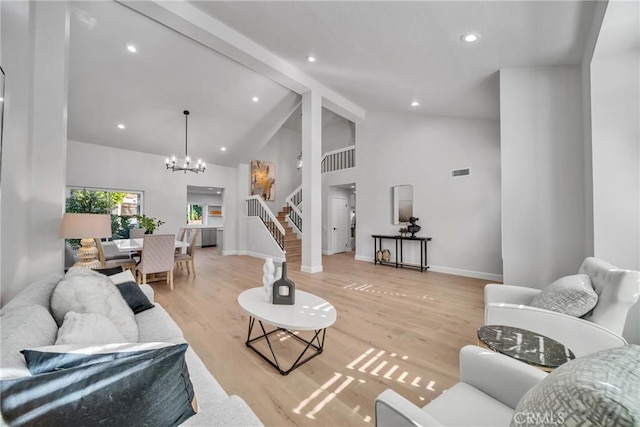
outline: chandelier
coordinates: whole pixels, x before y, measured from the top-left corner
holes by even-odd
[[[301,170],[303,166],[303,160],[302,151],[299,156],[297,158],[297,165],[296,169],[299,170]]]
[[[166,169],[174,171],[184,171],[185,175],[188,170],[195,173],[204,172],[206,169],[206,164],[198,158],[196,166],[191,168],[191,160],[188,154],[188,115],[190,114],[188,110],[184,110],[185,120],[185,158],[182,166],[177,165],[177,160],[175,155],[170,158],[166,158],[165,161]]]

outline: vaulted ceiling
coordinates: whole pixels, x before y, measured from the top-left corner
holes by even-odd
[[[413,1],[297,1],[192,1],[196,7],[263,46],[293,66],[366,109],[499,120],[499,88],[498,71],[502,68],[576,64],[582,60],[588,31],[591,27],[596,3],[587,1]],[[184,155],[184,110],[189,109],[189,154],[214,163],[231,166],[251,158],[252,152],[261,148],[282,124],[297,128],[298,95],[267,78],[162,25],[116,2],[72,2],[69,96],[69,139],[163,155]],[[478,33],[481,39],[474,43],[461,42],[462,33]],[[127,43],[134,43],[139,50],[133,55],[124,48]],[[318,59],[313,64],[306,60],[310,54]],[[421,104],[415,108],[410,105],[413,100]]]

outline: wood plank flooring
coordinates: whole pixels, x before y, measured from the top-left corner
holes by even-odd
[[[237,304],[237,296],[244,290],[261,285],[263,260],[246,256],[221,256],[216,247],[196,251],[196,278],[177,268],[174,273],[174,291],[162,283],[153,284],[158,302],[163,305],[182,329],[187,340],[226,391],[241,396],[251,407],[266,426],[374,426],[374,398],[384,390],[392,388],[419,406],[423,406],[458,381],[458,352],[463,345],[476,343],[476,331],[483,323],[483,288],[487,281],[438,273],[388,267],[354,260],[353,252],[323,257],[324,272],[315,274],[301,273],[298,264],[288,264],[288,275],[298,288],[318,295],[332,303],[337,311],[337,321],[326,333],[324,353],[284,377],[245,345],[249,319]],[[278,344],[282,351],[295,347],[295,351],[301,350],[295,340],[282,336]]]

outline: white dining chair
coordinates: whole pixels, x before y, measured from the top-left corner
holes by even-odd
[[[149,234],[144,236],[143,245],[141,255],[141,260],[137,267],[138,277],[138,283],[147,284],[147,274],[167,272],[167,282],[170,286],[170,289],[173,290],[173,275],[175,248],[175,235],[171,234],[165,235],[153,235]]]
[[[193,273],[194,277],[196,275],[195,268],[195,258],[196,242],[200,229],[195,229],[191,231],[190,240],[190,244],[185,253],[176,253],[174,258],[176,263],[182,268],[182,262],[186,263],[188,274]]]
[[[115,254],[108,256],[105,249],[109,246],[105,244],[109,244],[114,247],[116,246],[111,242],[102,242],[101,239],[96,238],[95,240],[96,246],[98,250],[98,257],[101,264],[101,268],[108,268],[120,266],[124,269],[134,270],[136,266],[135,260],[131,258],[125,254]]]

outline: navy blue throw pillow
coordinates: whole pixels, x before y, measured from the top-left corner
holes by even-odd
[[[27,377],[0,381],[1,410],[4,422],[12,426],[75,426],[84,425],[117,426],[130,425],[177,426],[195,414],[192,404],[195,398],[185,359],[186,343],[141,352],[125,357],[62,369]]]
[[[117,267],[94,269],[94,271],[98,272],[106,276],[111,276],[124,271],[123,267],[121,266],[117,266]]]
[[[131,281],[116,285],[118,289],[129,306],[135,314],[139,313],[154,307],[154,306],[142,291],[137,283]]]

